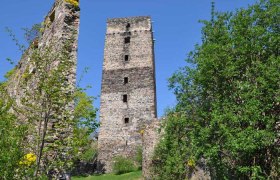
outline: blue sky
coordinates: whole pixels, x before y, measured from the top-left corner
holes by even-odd
[[[210,20],[211,0],[80,0],[81,16],[78,57],[78,77],[86,66],[90,69],[81,82],[81,86],[91,85],[93,88],[88,90],[88,94],[98,97],[94,105],[99,109],[99,97],[101,89],[101,81],[103,54],[106,25],[106,18],[133,16],[150,15],[153,20],[154,37],[156,38],[155,49],[157,96],[158,115],[162,116],[166,107],[172,107],[176,104],[176,100],[172,92],[168,88],[168,84],[167,79],[180,67],[186,65],[185,60],[189,51],[193,50],[195,44],[201,42],[201,25],[198,20]],[[1,0],[0,25],[0,80],[3,80],[3,74],[13,67],[4,59],[9,58],[18,61],[21,55],[14,43],[5,31],[5,27],[11,28],[17,36],[20,41],[24,43],[22,27],[30,27],[36,23],[40,23],[50,8],[54,0]],[[250,4],[253,4],[257,0],[215,0],[216,4],[216,10],[220,12],[231,11],[241,7],[246,7]]]

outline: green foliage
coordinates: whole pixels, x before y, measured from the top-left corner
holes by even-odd
[[[113,163],[113,172],[118,175],[118,174],[122,174],[134,171],[136,170],[136,168],[133,161],[132,160],[121,156],[118,156],[114,158]]]
[[[29,48],[25,53],[23,57],[30,56],[30,61],[23,71],[17,73],[21,79],[19,83],[22,93],[21,97],[17,97],[17,103],[13,104],[12,108],[17,116],[20,116],[20,122],[28,128],[28,136],[24,134],[25,143],[19,145],[20,148],[35,154],[37,158],[34,166],[30,166],[26,169],[19,169],[16,174],[24,174],[24,178],[37,178],[42,177],[55,178],[66,171],[71,171],[74,162],[78,160],[91,161],[96,156],[96,148],[91,146],[92,141],[89,139],[89,135],[95,131],[98,125],[96,122],[96,109],[92,105],[94,98],[86,95],[83,89],[75,87],[74,81],[71,81],[74,77],[73,67],[76,66],[70,51],[73,39],[69,38],[57,52],[57,47],[52,42],[43,49],[39,48]],[[37,25],[30,30],[26,30],[26,37],[33,43],[35,38],[39,38],[38,31],[41,26]],[[11,77],[15,73],[9,72],[7,78]],[[5,86],[11,82],[8,81]]]
[[[30,28],[23,28],[24,32],[24,35],[25,39],[28,43],[30,46],[34,41],[34,40],[39,38],[40,36],[41,38],[42,32],[43,34],[42,29],[43,28],[42,24],[35,24]]]
[[[89,135],[95,131],[98,125],[95,120],[97,111],[92,105],[94,98],[87,96],[83,89],[77,88],[72,84],[69,70],[73,67],[74,63],[71,56],[68,51],[71,44],[71,39],[60,51],[55,53],[52,45],[45,48],[42,52],[38,49],[33,49],[31,60],[37,73],[27,76],[29,77],[25,79],[27,87],[35,76],[37,83],[32,91],[26,91],[26,96],[22,98],[21,102],[23,103],[25,110],[21,111],[27,119],[32,119],[29,125],[41,124],[38,128],[33,130],[37,138],[37,145],[32,147],[36,153],[39,159],[37,162],[37,170],[39,174],[49,174],[55,170],[61,172],[66,171],[70,171],[75,161],[80,160],[89,160],[92,154],[92,160],[96,154],[90,145]],[[51,123],[49,122],[55,120],[52,130],[42,124]],[[55,61],[59,62],[55,68],[51,66]],[[54,159],[48,158],[54,154],[56,154]],[[44,165],[45,166],[40,166],[40,160]],[[45,145],[47,142],[51,142],[51,144]],[[56,135],[56,139],[52,138]]]
[[[97,109],[93,107],[94,97],[90,96],[89,96],[85,93],[86,89],[78,88],[77,88],[74,94],[75,106],[74,115],[77,123],[76,127],[87,128],[87,135],[89,135],[94,132],[99,125],[96,121],[96,115]]]
[[[26,52],[30,57],[30,61],[28,66],[26,66],[20,83],[22,87],[27,87],[24,91],[24,96],[20,97],[21,106],[16,106],[14,107],[24,119],[21,120],[29,126],[29,134],[32,135],[34,140],[29,143],[29,148],[36,154],[37,158],[36,166],[34,176],[36,177],[42,174],[52,176],[54,169],[60,172],[70,168],[72,164],[71,147],[73,143],[71,137],[72,135],[70,127],[75,125],[71,108],[71,104],[73,108],[74,95],[70,92],[74,90],[74,86],[67,82],[68,72],[74,64],[68,51],[71,40],[64,45],[59,52],[55,52],[54,45],[51,44],[43,49],[34,49],[31,51]],[[54,62],[60,62],[54,66]],[[49,123],[52,125],[50,129]]]
[[[135,157],[135,161],[137,164],[139,170],[143,169],[142,168],[142,163],[143,157],[142,152],[143,154],[143,150],[142,146],[138,146],[137,149],[136,156]]]
[[[142,177],[142,172],[140,171],[134,171],[136,172],[132,172],[124,174],[119,175],[111,174],[98,175],[94,176],[82,177],[74,177],[71,179],[76,180],[82,180],[80,179],[89,180],[140,180]]]
[[[85,149],[84,154],[83,152],[80,159],[83,161],[88,162],[92,162],[97,155],[97,148],[94,148],[90,146],[84,146],[89,148]],[[88,144],[90,145],[91,143],[89,142]]]
[[[73,148],[74,160],[76,161],[93,162],[97,155],[97,142],[93,140],[90,138],[91,134],[95,132],[99,125],[96,120],[96,115],[97,109],[93,107],[94,97],[90,96],[88,96],[85,92],[86,89],[78,88],[77,88],[74,94],[75,107],[74,112],[75,127],[73,133],[74,133],[73,140]]]
[[[76,161],[93,162],[97,155],[97,142],[89,138],[91,137],[88,135],[90,131],[86,128],[76,127],[74,130],[73,143],[74,141],[73,147],[72,145],[73,149],[74,160]]]
[[[16,176],[15,172],[22,168],[19,164],[20,160],[24,156],[23,145],[23,139],[26,134],[26,127],[18,123],[17,118],[12,114],[10,112],[12,104],[12,100],[8,97],[5,91],[5,84],[1,82],[0,87],[0,138],[1,136],[0,145],[0,175],[1,179],[7,180],[14,179],[17,177],[19,178],[22,174],[18,174],[18,176]]]
[[[190,143],[189,138],[187,135],[187,128],[188,124],[185,116],[181,115],[178,113],[169,113],[167,117],[163,123],[163,127],[164,133],[162,139],[156,148],[154,153],[153,160],[153,171],[157,178],[155,179],[172,179],[176,180],[185,178],[187,173],[187,159],[190,155],[188,145]]]
[[[263,0],[245,9],[240,9],[233,13],[215,13],[212,21],[203,21],[204,25],[202,32],[202,44],[196,46],[195,50],[191,52],[187,60],[188,66],[182,68],[170,78],[170,87],[174,90],[178,103],[173,114],[179,113],[180,116],[169,115],[166,123],[164,136],[156,152],[155,169],[165,174],[165,179],[181,179],[188,170],[186,163],[191,158],[195,163],[202,159],[206,159],[207,165],[210,169],[211,177],[215,179],[276,179],[280,176],[279,148],[276,144],[277,132],[276,125],[279,120],[280,98],[280,83],[279,32],[279,0]],[[177,171],[172,169],[173,165],[179,167]],[[179,141],[182,137],[183,142]]]
[[[16,69],[14,68],[12,69],[5,74],[4,76],[7,80],[8,79],[14,74]]]

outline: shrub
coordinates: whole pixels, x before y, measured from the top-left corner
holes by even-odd
[[[135,155],[135,160],[137,163],[137,167],[138,165],[137,169],[140,170],[142,169],[142,158],[143,160],[142,154],[143,150],[142,146],[138,146],[137,148],[136,157]]]
[[[83,147],[84,149],[83,153],[80,155],[80,159],[84,161],[89,163],[92,162],[93,162],[97,155],[97,147],[92,147],[92,143],[95,143],[93,142],[89,141],[88,140],[89,144],[90,145]]]
[[[154,151],[154,154],[152,160],[152,171],[154,175],[153,179],[176,179],[180,180],[185,179],[189,171],[188,166],[196,164],[193,160],[188,162],[190,155],[190,138],[188,135],[188,131],[190,122],[188,120],[185,116],[179,113],[173,112],[169,112],[166,118],[163,122],[163,133],[161,138]]]
[[[16,178],[20,179],[23,174],[24,176],[24,170],[19,167],[19,162],[24,155],[23,147],[28,145],[24,142],[24,138],[26,135],[27,127],[18,123],[18,119],[14,115],[10,113],[13,103],[12,99],[10,99],[5,89],[6,87],[6,83],[0,82],[0,179],[16,179]]]
[[[165,173],[167,177],[160,179],[169,179],[176,176],[178,180],[177,172],[184,173],[185,169],[194,166],[196,162],[203,158],[210,170],[211,179],[279,179],[280,174],[279,161],[279,147],[276,142],[279,137],[279,132],[276,126],[279,121],[279,85],[280,73],[279,43],[273,42],[279,35],[279,24],[277,20],[279,8],[279,0],[262,0],[246,9],[241,9],[231,13],[215,13],[213,7],[213,16],[211,21],[203,21],[205,24],[202,30],[202,44],[196,46],[187,59],[187,65],[179,70],[169,79],[170,85],[169,87],[173,89],[177,99],[176,112],[180,112],[183,116],[167,123],[164,137],[159,144],[157,172],[161,171],[160,177]]]
[[[133,161],[127,158],[120,156],[116,156],[114,159],[113,168],[113,172],[116,174],[122,174],[134,171],[136,170],[136,168]]]

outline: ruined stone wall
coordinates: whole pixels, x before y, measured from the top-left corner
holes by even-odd
[[[12,76],[8,82],[8,91],[12,98],[14,98],[18,106],[22,108],[22,100],[27,94],[31,95],[38,82],[38,75],[36,67],[34,63],[33,55],[32,55],[36,48],[39,52],[43,52],[49,48],[51,53],[50,52],[50,56],[54,55],[53,62],[50,63],[50,69],[55,68],[59,63],[59,58],[54,57],[64,48],[65,43],[71,43],[69,49],[70,57],[69,61],[73,62],[71,68],[67,70],[67,75],[65,79],[69,88],[66,93],[74,90],[76,82],[76,75],[77,53],[77,44],[79,27],[79,23],[80,11],[79,7],[73,5],[62,0],[56,0],[54,4],[51,9],[46,16],[42,24],[41,30],[41,35],[33,41],[28,49],[24,53],[21,59],[17,65],[16,64],[15,70]],[[15,112],[19,119],[23,121],[30,121],[26,117],[22,116],[22,113]],[[49,130],[54,128],[54,124],[58,120],[54,120],[47,125]],[[67,108],[73,109],[74,104],[70,103]],[[35,124],[36,120],[32,119],[34,122],[34,130],[39,124]],[[35,102],[38,104],[41,102]],[[31,141],[33,139],[28,139]]]
[[[140,132],[143,128],[145,124],[153,119],[157,117],[156,106],[155,68],[154,65],[154,45],[151,21],[150,17],[133,17],[131,18],[125,18],[109,19],[107,22],[107,28],[104,55],[102,83],[100,118],[101,125],[98,142],[98,158],[101,164],[104,165],[104,169],[107,173],[112,171],[112,161],[114,157],[119,155],[132,158],[135,156],[137,148],[142,145],[141,135]],[[127,102],[123,102],[124,95],[127,95]],[[130,37],[130,41],[125,43],[125,38],[127,41]]]
[[[60,51],[65,42],[71,38],[73,38],[72,46],[71,51],[72,61],[76,63],[70,71],[72,71],[71,82],[75,85],[76,73],[77,49],[77,45],[79,25],[79,8],[72,5],[68,3],[64,2],[64,0],[56,0],[56,1],[42,23],[42,36],[37,40],[36,38],[33,43],[36,43],[35,47],[31,44],[31,46],[26,50],[21,59],[16,67],[14,75],[10,80],[10,87],[9,92],[16,98],[21,96],[21,89],[25,87],[18,87],[24,81],[22,76],[26,70],[27,66],[29,70],[28,73],[33,74],[31,73],[36,73],[35,67],[30,62],[32,52],[34,48],[38,48],[43,51],[46,47],[52,45],[55,49],[55,51]]]
[[[143,143],[143,150],[142,157],[143,155],[142,168],[142,174],[144,178],[148,180],[153,179],[153,175],[151,170],[152,162],[153,164],[152,160],[155,148],[159,142],[160,141],[160,137],[162,133],[161,124],[162,121],[158,120],[159,119],[154,119],[154,120],[148,123],[145,128],[143,134],[143,139],[142,137]]]

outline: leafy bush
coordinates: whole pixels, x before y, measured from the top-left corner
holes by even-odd
[[[138,167],[137,167],[140,171],[142,168],[142,161],[143,157],[142,154],[143,150],[142,146],[138,146],[137,148],[136,157],[135,155],[135,160],[137,163],[137,164]]]
[[[20,178],[24,173],[24,169],[20,168],[19,163],[21,159],[24,155],[23,147],[27,145],[24,142],[24,136],[25,138],[27,128],[25,126],[18,123],[18,119],[14,115],[10,113],[12,106],[12,100],[8,96],[5,90],[5,83],[0,82],[0,138],[0,179],[11,179]]]
[[[29,63],[36,69],[36,76],[29,71],[29,66],[26,66],[23,72],[19,87],[29,87],[22,96],[18,96],[19,103],[13,103],[8,93],[4,96],[7,88],[3,87],[6,84],[12,84],[13,81],[2,83],[0,85],[0,137],[5,140],[0,142],[0,177],[11,176],[6,179],[12,179],[15,171],[19,172],[23,169],[21,174],[28,179],[36,179],[40,176],[45,175],[55,178],[72,169],[75,161],[80,160],[93,160],[95,153],[90,146],[89,135],[94,132],[98,125],[95,119],[96,115],[96,108],[92,106],[94,98],[87,95],[82,88],[72,86],[74,85],[68,82],[69,71],[74,65],[69,50],[75,39],[74,34],[68,34],[71,36],[58,51],[52,43],[40,50],[37,48],[25,51],[26,55],[30,57]],[[37,26],[30,30],[26,29],[26,39],[36,39],[38,35],[36,29],[41,26]],[[29,164],[22,151],[30,151],[36,155],[37,161]],[[50,64],[56,61],[60,63],[54,66],[57,66],[50,71]],[[7,73],[6,78],[14,77],[14,70]],[[29,83],[36,78],[36,86],[31,87]],[[8,31],[16,42],[18,42],[12,32]],[[10,109],[17,110],[12,115]],[[19,45],[20,49],[24,51],[23,46]],[[23,143],[24,138],[29,143]],[[73,105],[75,105],[74,113],[72,110]],[[16,115],[20,117],[17,121]],[[58,120],[53,123],[54,119]],[[22,128],[26,126],[26,130]],[[18,165],[20,169],[16,169]],[[15,76],[15,79],[19,78]],[[45,114],[43,118],[42,114]],[[25,179],[17,177],[19,179]]]
[[[153,159],[152,158],[153,165],[152,170],[155,176],[155,179],[184,179],[187,174],[187,167],[190,155],[189,150],[190,152],[189,143],[189,138],[187,135],[186,127],[188,126],[188,122],[184,116],[177,113],[169,113],[163,123],[164,132],[162,136],[161,140],[155,149]]]
[[[169,116],[164,130],[165,134],[156,150],[155,167],[160,179],[184,179],[187,168],[197,165],[200,159],[205,159],[212,179],[279,179],[280,171],[279,164],[279,146],[275,141],[279,140],[277,122],[279,122],[279,82],[280,76],[279,71],[280,67],[279,48],[279,18],[277,12],[279,12],[279,0],[263,0],[245,9],[240,9],[232,13],[213,13],[212,21],[204,21],[202,44],[196,46],[195,50],[191,52],[187,61],[188,65],[176,72],[170,79],[170,88],[174,90],[178,103],[175,108],[173,115]]]
[[[114,159],[113,168],[113,172],[116,174],[122,174],[134,171],[136,170],[136,168],[133,161],[127,158],[120,156],[116,156]]]

